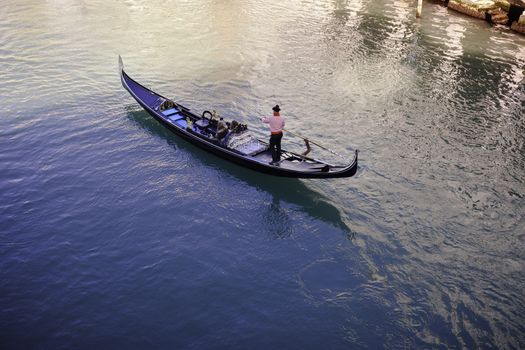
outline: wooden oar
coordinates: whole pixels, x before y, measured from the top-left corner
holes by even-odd
[[[295,133],[283,128],[283,131],[285,131],[294,136],[301,138],[306,141],[315,145],[331,153],[344,159],[346,159],[345,157],[330,149],[322,145],[317,142],[310,139],[299,134]]]

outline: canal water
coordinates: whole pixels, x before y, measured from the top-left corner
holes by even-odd
[[[280,1],[226,0],[193,1],[5,0],[0,11],[0,341],[2,349],[232,349],[525,348],[525,150],[524,97],[525,37],[458,14],[431,2],[424,2],[423,18],[415,20],[415,2],[396,0]],[[128,73],[143,84],[199,112],[213,108],[226,118],[248,123],[255,134],[267,135],[258,117],[269,114],[274,103],[280,104],[289,129],[307,136],[349,157],[356,148],[360,150],[360,167],[355,178],[328,180],[283,179],[255,173],[214,157],[177,138],[142,110],[121,86],[116,66],[121,53]],[[301,151],[301,141],[285,134],[284,147]],[[330,156],[314,148],[315,157]]]

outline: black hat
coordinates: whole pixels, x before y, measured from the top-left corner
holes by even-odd
[[[276,105],[271,109],[275,112],[279,112],[280,110],[280,109],[279,105]]]

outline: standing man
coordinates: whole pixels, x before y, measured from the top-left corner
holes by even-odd
[[[269,146],[272,153],[272,161],[268,164],[274,165],[278,165],[280,161],[281,149],[281,142],[283,135],[283,129],[285,125],[285,121],[280,115],[280,109],[279,105],[276,105],[272,108],[273,112],[273,117],[265,117],[261,119],[264,122],[269,124],[271,134],[270,139]]]

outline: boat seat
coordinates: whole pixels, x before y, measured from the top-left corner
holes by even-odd
[[[197,125],[198,127],[203,129],[209,126],[209,121],[205,119],[200,119],[195,122],[196,127]]]
[[[182,119],[183,117],[180,113],[176,113],[176,114],[171,115],[167,118],[172,122],[176,122],[178,120]]]
[[[187,121],[183,118],[181,118],[177,120],[176,119],[175,124],[176,124],[183,128],[186,128],[187,126]]]
[[[161,112],[165,116],[170,116],[174,114],[179,113],[179,110],[175,108],[171,108],[169,109]]]

